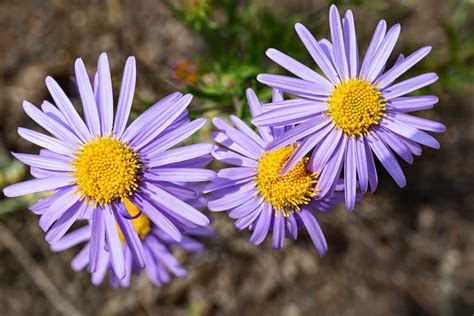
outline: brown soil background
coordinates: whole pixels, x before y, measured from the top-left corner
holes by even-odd
[[[19,246],[34,259],[28,272],[0,239],[0,315],[56,315],[61,314],[30,277],[40,268],[62,296],[84,315],[472,315],[474,311],[474,196],[473,191],[474,179],[474,88],[472,81],[459,91],[444,89],[433,115],[447,125],[447,132],[436,137],[441,141],[441,150],[424,149],[423,157],[416,158],[413,166],[405,166],[408,185],[402,190],[382,171],[379,191],[375,194],[368,194],[351,214],[340,207],[327,216],[320,217],[329,245],[329,253],[321,259],[306,234],[280,251],[273,251],[269,239],[260,248],[247,243],[249,234],[236,232],[226,214],[217,214],[214,225],[219,235],[206,242],[207,253],[182,258],[190,272],[186,280],[177,279],[162,288],[153,287],[144,276],[136,278],[129,289],[109,289],[107,284],[97,287],[92,286],[87,272],[74,273],[68,265],[76,250],[55,254],[51,252],[37,223],[37,217],[24,209],[0,218],[0,222],[19,242]],[[157,1],[38,1],[0,1],[0,152],[15,151],[36,152],[36,148],[17,137],[16,126],[34,127],[20,108],[24,98],[38,105],[47,95],[43,79],[49,74],[58,79],[62,86],[69,87],[74,59],[80,55],[92,70],[101,51],[108,52],[113,75],[121,74],[126,55],[136,55],[138,63],[138,90],[142,96],[157,99],[174,89],[167,75],[170,56],[191,56],[206,53],[203,43],[173,17],[165,5]],[[402,40],[418,47],[430,42],[442,55],[446,44],[441,35],[441,21],[453,13],[448,1],[403,1],[412,14],[402,24]],[[303,12],[321,4],[314,1],[271,1],[291,13]],[[366,26],[357,15],[358,30],[369,34],[379,16],[371,16]],[[472,15],[469,24],[464,26],[459,32],[473,32]]]

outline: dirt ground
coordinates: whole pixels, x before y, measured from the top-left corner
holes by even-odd
[[[0,315],[60,315],[61,304],[69,304],[81,314],[92,315],[395,315],[472,315],[474,311],[474,168],[474,82],[459,89],[441,88],[440,102],[430,115],[446,124],[448,130],[437,137],[442,145],[440,150],[424,149],[423,157],[417,157],[412,167],[404,164],[408,186],[402,190],[381,170],[379,191],[368,195],[350,214],[341,207],[320,218],[329,246],[328,254],[321,259],[306,234],[280,251],[271,250],[271,239],[258,248],[247,242],[249,234],[236,232],[230,219],[220,213],[215,215],[216,238],[205,240],[207,252],[181,258],[190,271],[188,279],[177,279],[162,288],[155,287],[143,276],[135,279],[129,289],[110,289],[106,284],[94,288],[87,272],[75,273],[69,264],[77,249],[58,254],[51,252],[37,223],[37,217],[24,208],[0,218],[0,228],[6,231],[0,239]],[[17,137],[17,126],[34,127],[20,108],[24,98],[38,105],[47,96],[44,77],[50,74],[74,95],[71,79],[73,60],[80,55],[92,69],[102,50],[108,53],[113,74],[120,75],[127,55],[135,55],[138,63],[138,91],[142,97],[157,99],[174,90],[168,74],[171,57],[207,54],[203,43],[173,17],[166,6],[158,1],[82,1],[7,1],[0,1],[0,151],[4,156],[9,151],[34,152],[38,149]],[[438,54],[445,54],[441,20],[453,13],[448,3],[440,1],[403,1],[412,14],[403,22],[402,40],[421,45],[431,42]],[[272,1],[294,13],[312,9],[313,1]],[[21,258],[5,246],[9,235],[21,254],[29,254],[24,267]],[[359,21],[361,31],[368,34],[375,24],[373,18],[368,26]],[[461,32],[473,31],[472,18],[470,23]],[[37,283],[46,282],[50,287],[40,288]],[[59,290],[60,299],[54,299],[55,288]],[[409,34],[424,34],[422,39]]]

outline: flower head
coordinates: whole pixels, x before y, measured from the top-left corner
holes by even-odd
[[[393,66],[386,71],[387,62],[399,36],[400,28],[398,24],[386,31],[386,21],[379,22],[364,58],[360,61],[352,12],[348,10],[341,21],[337,8],[333,5],[330,10],[330,24],[332,43],[325,39],[317,41],[303,25],[296,24],[295,29],[306,48],[321,70],[324,76],[275,49],[269,49],[266,56],[299,78],[267,74],[261,74],[256,78],[261,82],[299,98],[275,102],[264,108],[264,112],[256,117],[252,122],[258,126],[277,127],[295,123],[295,128],[282,134],[264,148],[270,152],[289,145],[297,141],[302,142],[280,173],[285,175],[307,154],[312,151],[309,165],[320,176],[316,186],[321,196],[331,195],[340,174],[344,169],[345,197],[347,209],[353,209],[356,198],[356,181],[358,180],[362,192],[366,192],[369,184],[373,192],[379,183],[373,157],[373,153],[401,188],[407,184],[403,172],[393,153],[397,154],[408,163],[412,163],[414,155],[421,155],[420,144],[439,149],[439,142],[424,131],[443,132],[446,127],[442,124],[405,113],[432,108],[439,98],[433,96],[404,96],[436,81],[438,77],[433,73],[424,74],[395,83],[397,79],[429,53],[432,47],[424,47],[406,57],[401,55]]]
[[[205,119],[188,120],[186,109],[193,96],[173,93],[155,104],[126,127],[133,99],[136,77],[135,58],[129,57],[126,63],[116,111],[114,116],[113,92],[107,56],[103,54],[99,57],[98,70],[92,85],[82,60],[77,58],[75,65],[76,80],[83,107],[85,122],[81,118],[71,102],[53,78],[47,77],[45,82],[56,105],[44,101],[40,110],[25,100],[23,107],[26,113],[52,136],[22,128],[18,131],[21,137],[43,148],[38,155],[13,153],[17,159],[31,166],[31,173],[36,179],[14,184],[4,189],[5,196],[18,196],[36,192],[51,191],[51,195],[30,208],[40,216],[40,226],[46,233],[46,240],[51,243],[58,242],[77,220],[85,218],[91,220],[89,270],[93,272],[98,268],[101,254],[106,247],[116,277],[120,279],[126,276],[124,253],[121,240],[125,240],[138,267],[144,267],[146,263],[144,250],[139,239],[149,233],[151,223],[177,242],[183,241],[183,229],[207,226],[209,219],[185,201],[198,197],[199,192],[186,184],[214,179],[215,172],[203,168],[211,159],[212,144],[196,144],[172,149],[203,126]],[[117,231],[117,221],[121,229]]]
[[[235,225],[240,231],[248,227],[253,231],[250,241],[257,245],[263,242],[269,231],[272,231],[272,246],[277,249],[283,247],[285,238],[296,239],[300,228],[304,226],[321,255],[325,253],[327,249],[326,241],[315,214],[317,212],[328,212],[337,201],[343,201],[343,196],[339,191],[330,196],[320,198],[316,185],[319,180],[318,174],[310,168],[308,157],[300,157],[297,164],[284,175],[280,174],[281,169],[289,159],[298,153],[297,149],[304,145],[300,143],[293,143],[271,152],[264,150],[267,145],[285,133],[292,130],[292,126],[270,127],[259,127],[257,133],[235,116],[230,117],[236,128],[217,118],[212,121],[219,131],[213,133],[212,138],[224,147],[215,149],[213,155],[218,161],[235,166],[229,168],[221,169],[214,180],[205,187],[204,192],[212,192],[208,205],[210,211],[228,211],[231,218],[237,219]],[[262,113],[262,107],[253,90],[247,89],[247,96],[251,111],[254,117]],[[283,97],[279,90],[274,90],[273,102],[281,102]],[[337,192],[341,189],[339,185]]]

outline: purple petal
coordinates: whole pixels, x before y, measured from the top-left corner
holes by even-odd
[[[326,102],[303,99],[291,99],[274,104],[270,107],[266,107],[268,110],[253,119],[252,123],[258,126],[277,126],[295,124],[301,123],[314,116],[328,109]]]
[[[119,280],[115,278],[113,279],[118,281],[120,285],[121,286],[125,288],[129,286],[130,284],[131,276],[132,272],[132,268],[136,268],[133,264],[132,252],[131,251],[129,247],[124,247],[124,252],[125,272],[125,276],[123,279]],[[143,255],[144,257],[144,252]]]
[[[399,140],[403,142],[405,145],[414,155],[419,156],[422,154],[422,150],[421,146],[417,143],[404,137],[400,136],[399,135]]]
[[[333,45],[329,42],[329,40],[323,38],[318,42],[321,48],[326,56],[330,61],[333,66],[335,64],[334,57]]]
[[[345,43],[345,53],[347,57],[348,64],[349,78],[354,78],[358,76],[358,51],[356,35],[355,26],[353,15],[351,10],[347,10],[343,22],[344,37]]]
[[[230,191],[230,193],[224,195],[223,197],[209,201],[208,206],[209,209],[214,212],[219,211],[228,210],[233,208],[253,198],[257,195],[259,191],[255,188],[255,183],[251,182],[241,186],[236,190]]]
[[[303,208],[298,212],[296,213],[302,221],[305,226],[311,239],[322,257],[327,251],[327,243],[318,221],[312,213],[304,208]]]
[[[73,157],[71,149],[62,141],[35,131],[19,127],[18,130],[18,134],[26,140],[39,146],[62,155]]]
[[[316,148],[311,157],[310,162],[310,170],[319,174],[323,169],[336,150],[337,147],[340,146],[340,141],[342,137],[344,137],[343,133],[341,129],[335,128],[330,131],[330,132],[320,145]]]
[[[299,161],[305,157],[307,153],[308,153],[332,130],[333,126],[331,125],[327,125],[319,132],[307,138],[303,141],[301,143],[292,154],[289,158],[280,172],[280,176],[284,175],[294,168]]]
[[[411,126],[418,129],[434,132],[441,133],[441,132],[445,132],[446,128],[444,124],[434,121],[427,119],[414,116],[406,114],[399,113],[395,113],[397,114],[394,114],[394,118],[400,122]]]
[[[128,126],[122,137],[123,140],[129,141],[135,138],[140,133],[143,128],[148,126],[153,123],[154,118],[157,116],[157,113],[165,111],[167,109],[173,108],[173,104],[182,97],[182,93],[175,92],[165,97],[156,103],[144,112]]]
[[[190,221],[200,226],[207,226],[209,223],[209,219],[199,211],[160,188],[149,183],[146,183],[144,186],[145,192],[150,195],[156,205],[164,208],[169,211],[174,213],[178,213],[183,216]]]
[[[187,160],[173,163],[171,164],[166,165],[166,167],[181,168],[188,168],[186,167],[193,168],[204,168],[208,165],[213,161],[212,153],[211,153],[204,155]]]
[[[232,187],[234,187],[247,184],[247,182],[253,181],[253,179],[255,175],[251,176],[249,176],[245,178],[236,180],[223,179],[218,177],[216,178],[210,183],[206,185],[203,191],[203,193],[208,193],[227,188]]]
[[[137,199],[137,205],[150,220],[150,221],[174,240],[179,241],[183,240],[183,235],[179,230],[167,217],[144,198],[140,199]]]
[[[49,91],[55,103],[61,111],[65,117],[69,125],[74,131],[74,132],[82,141],[86,141],[91,137],[90,133],[85,124],[64,92],[57,83],[54,79],[48,76],[45,81]]]
[[[274,217],[273,231],[272,238],[272,243],[273,249],[279,249],[283,248],[284,244],[285,233],[284,222],[284,217],[280,214],[279,214],[275,216]]]
[[[219,118],[215,117],[212,121],[216,128],[222,132],[234,142],[247,150],[252,156],[252,158],[259,158],[263,151],[261,146],[257,143],[249,136],[242,132],[234,128]]]
[[[142,128],[137,137],[131,140],[130,144],[138,151],[146,146],[151,142],[161,133],[186,110],[192,99],[192,95],[189,94],[184,96],[178,100],[172,105],[168,108],[164,109],[162,108],[164,107],[155,105],[158,110],[162,110],[158,113],[152,113],[155,114],[147,119],[147,125],[143,125]]]
[[[86,267],[89,262],[89,260],[90,244],[88,242],[81,250],[73,259],[71,262],[71,266],[73,270],[78,272],[82,270]]]
[[[52,251],[57,252],[66,250],[75,246],[81,243],[89,240],[91,235],[91,226],[87,225],[80,228],[64,236],[59,240],[51,245]]]
[[[256,171],[254,168],[240,167],[231,167],[233,168],[228,168],[220,169],[217,174],[217,177],[220,178],[232,180],[243,179],[243,178],[252,177],[256,175]]]
[[[279,148],[290,145],[296,141],[301,139],[307,136],[317,132],[327,125],[332,121],[324,117],[318,117],[310,120],[295,127],[284,133],[279,137],[274,140],[267,145],[265,149],[267,151],[272,151]]]
[[[152,253],[151,249],[149,247],[145,247],[144,250],[145,250],[146,260],[148,263],[145,268],[146,271],[149,278],[153,284],[157,286],[161,286],[163,284],[162,283],[158,277],[158,269],[161,269],[159,268],[155,258]]]
[[[102,206],[102,212],[104,223],[105,229],[105,233],[108,247],[111,258],[111,262],[113,270],[118,279],[123,279],[125,276],[125,269],[124,262],[123,247],[120,240],[117,228],[117,224],[113,215],[111,209],[109,205]]]
[[[340,78],[344,81],[349,78],[349,73],[346,54],[345,51],[343,34],[340,16],[338,11],[335,5],[330,6],[330,16],[329,14],[331,36],[333,45],[335,61],[336,69],[338,72]]]
[[[157,259],[165,265],[169,270],[171,272],[178,277],[185,277],[187,273],[185,269],[181,265],[171,253],[160,243],[158,241],[155,237],[150,236],[148,241],[150,244],[150,248],[155,250],[153,253]]]
[[[216,174],[215,171],[206,169],[196,168],[160,168],[153,169],[153,173],[148,173],[146,176],[147,179],[154,181],[184,182],[202,182],[209,181],[215,178]]]
[[[318,195],[323,197],[330,194],[333,189],[341,171],[343,164],[343,159],[347,144],[347,137],[343,136],[341,140],[337,149],[335,149],[333,154],[328,162],[320,174],[316,187],[319,191]]]
[[[39,109],[32,104],[27,101],[23,101],[23,108],[26,114],[42,127],[54,136],[59,139],[63,141],[67,147],[73,150],[79,145],[77,144],[82,142],[76,135],[52,118],[44,113]]]
[[[152,184],[156,185],[161,188],[175,196],[181,199],[186,200],[195,199],[199,196],[198,195],[197,191],[191,187],[183,184],[183,185],[175,183],[167,182],[155,182]]]
[[[434,104],[438,103],[438,98],[435,96],[410,96],[406,97],[402,97],[394,98],[388,101],[387,105],[394,108],[397,112],[408,112],[424,110],[431,109]]]
[[[44,198],[40,200],[35,204],[29,207],[30,210],[34,213],[38,215],[42,215],[48,208],[51,204],[68,191],[68,188],[64,188],[66,189],[61,189],[45,198]]]
[[[135,59],[132,55],[127,60],[125,66],[124,73],[123,73],[121,86],[114,125],[114,133],[120,138],[124,131],[127,123],[130,111],[132,105],[135,88],[136,78],[136,66]]]
[[[319,44],[309,31],[306,29],[307,28],[298,22],[295,26],[295,30],[308,51],[317,64],[332,83],[335,87],[340,81],[337,74],[336,70],[331,62],[327,57]]]
[[[396,153],[405,161],[409,164],[413,164],[413,157],[408,147],[400,140],[401,138],[400,136],[384,128],[380,128],[374,131],[381,140],[391,149]]]
[[[274,89],[276,88],[272,89],[272,102],[280,102],[284,100],[284,92],[278,89]],[[282,133],[286,131],[287,127],[286,126],[282,126],[280,127],[274,127],[270,128],[272,139],[272,140],[277,137],[279,137]]]
[[[90,246],[89,261],[89,271],[92,273],[96,271],[99,264],[100,252],[104,252],[105,240],[105,230],[104,221],[101,209],[98,208],[94,210],[92,219],[91,224],[92,225]]]
[[[438,149],[440,147],[439,143],[435,138],[430,135],[426,133],[394,119],[388,119],[386,118],[382,120],[381,126],[384,126],[393,132],[397,134],[432,148]]]
[[[379,160],[385,168],[395,181],[399,187],[404,187],[406,184],[406,180],[402,170],[398,162],[391,152],[378,137],[373,132],[367,135],[368,142],[373,151]]]
[[[377,188],[378,184],[378,177],[377,173],[373,156],[368,142],[366,138],[364,138],[364,144],[365,148],[367,165],[368,177],[369,183],[371,188],[371,192],[375,192]]]
[[[91,280],[93,284],[93,285],[98,286],[101,284],[109,268],[110,259],[110,255],[108,252],[103,249],[101,249],[99,253],[99,260],[97,268],[92,274]],[[117,277],[114,274],[113,277]]]
[[[298,235],[298,224],[295,218],[296,215],[292,215],[288,217],[287,217],[285,221],[285,229],[287,238],[291,239],[292,240],[296,240]]]
[[[93,204],[88,204],[84,203],[83,205],[83,209],[82,213],[79,218],[81,219],[90,220],[92,219],[92,215],[94,210]]]
[[[394,67],[398,65],[405,60],[405,58],[403,54],[400,54],[396,61],[395,62],[393,66]]]
[[[402,61],[400,62],[389,70],[379,78],[376,85],[379,90],[383,90],[385,88],[393,82],[399,77],[416,64],[422,59],[431,51],[431,47],[427,46],[420,49],[413,53]]]
[[[67,173],[69,172],[44,169],[32,166],[30,169],[30,173],[33,177],[38,178],[46,178],[60,176],[65,176],[69,174]]]
[[[234,152],[226,150],[219,148],[218,148],[213,151],[213,157],[218,160],[224,163],[238,166],[247,167],[257,168],[258,166],[258,161],[243,156]]]
[[[142,268],[146,265],[144,252],[142,242],[139,237],[136,230],[133,225],[132,220],[125,219],[119,214],[117,210],[113,210],[114,217],[116,221],[119,226],[128,247],[133,255],[133,258],[136,262],[139,268]],[[122,207],[126,207],[123,205],[122,203]]]
[[[246,94],[250,109],[253,118],[254,117],[255,117],[263,112],[262,106],[261,105],[255,93],[252,89],[248,88],[246,91]],[[270,129],[266,127],[257,126],[260,135],[266,143],[270,142],[273,138]]]
[[[228,214],[230,218],[237,219],[243,217],[245,217],[256,210],[263,202],[264,201],[263,197],[255,197],[257,198],[252,198],[231,210]]]
[[[84,114],[86,123],[90,132],[92,136],[100,135],[100,123],[98,110],[91,84],[90,79],[82,59],[78,58],[75,62],[75,67],[76,81],[83,106]]]
[[[43,212],[42,216],[40,217],[39,224],[43,231],[47,231],[55,221],[59,218],[70,208],[80,200],[80,195],[74,195],[73,192],[77,189],[73,187],[61,190],[60,194],[54,202],[49,206],[47,210]]]
[[[262,243],[265,239],[268,233],[270,226],[273,213],[273,211],[271,205],[267,203],[265,203],[263,209],[260,214],[258,219],[257,219],[255,227],[253,232],[249,240],[256,245],[258,245]]]
[[[186,233],[188,236],[203,237],[211,237],[215,236],[216,232],[215,229],[208,227],[196,227],[194,228],[188,228],[186,229]]]
[[[98,97],[98,107],[101,126],[102,135],[110,135],[112,131],[113,117],[113,93],[112,86],[111,77],[108,59],[106,54],[102,53],[99,58],[98,65],[98,91],[97,89]]]
[[[23,163],[28,165],[33,166],[40,168],[53,170],[60,171],[65,171],[70,172],[74,170],[71,164],[64,161],[51,158],[42,157],[38,155],[15,153],[12,152],[12,155],[17,159]]]
[[[234,115],[230,115],[230,119],[232,122],[240,131],[248,136],[256,143],[261,147],[265,147],[265,143],[261,137],[257,134],[245,123],[239,118]]]
[[[81,206],[83,202],[77,202],[70,207],[63,213],[49,230],[45,238],[47,242],[52,243],[57,242],[69,229],[76,221],[82,212]]]
[[[240,218],[234,224],[237,229],[242,230],[246,228],[253,223],[258,216],[259,216],[263,209],[267,207],[268,203],[264,202],[259,205],[255,210],[247,215]]]
[[[205,155],[199,156],[188,160],[180,161],[168,164],[166,167],[179,168],[202,168],[206,166],[213,160],[211,154],[207,154]]]
[[[364,140],[362,138],[358,137],[356,140],[355,148],[356,152],[356,165],[358,178],[360,187],[362,192],[366,193],[368,186],[368,166],[366,149],[364,144]]]
[[[353,137],[348,138],[347,147],[345,155],[344,172],[345,199],[346,203],[346,208],[352,211],[355,205],[356,191],[356,144],[357,140]]]
[[[206,119],[201,118],[185,124],[162,136],[158,138],[152,142],[145,148],[142,151],[145,155],[154,156],[158,153],[162,152],[168,149],[182,141],[186,139],[193,134],[198,130],[206,123]]]
[[[438,76],[434,73],[427,73],[403,81],[388,87],[383,90],[384,99],[385,98],[388,100],[404,95],[421,88],[431,84],[438,80]]]
[[[375,55],[377,51],[385,36],[386,28],[386,22],[382,19],[378,24],[369,45],[362,64],[360,72],[360,76],[365,77],[365,74],[367,74],[370,66]]]
[[[370,64],[367,74],[362,73],[367,80],[371,80],[375,79],[379,72],[384,68],[387,61],[396,43],[400,33],[400,26],[401,25],[397,24],[390,28],[390,29],[382,42],[376,52],[373,59]]]
[[[57,121],[65,127],[72,131],[72,130],[67,124],[67,122],[64,116],[59,110],[59,109],[48,101],[44,100],[41,105],[41,108],[43,112]]]
[[[179,248],[187,252],[202,252],[206,249],[204,245],[201,243],[186,236],[183,239],[183,241],[177,245]]]
[[[40,149],[40,151],[39,155],[42,157],[49,158],[53,158],[57,160],[63,161],[69,163],[71,162],[71,157],[69,157],[53,152],[46,149]]]
[[[3,191],[4,195],[8,197],[15,197],[29,194],[34,193],[54,190],[63,187],[70,185],[72,180],[71,176],[57,176],[53,177],[29,180],[10,185],[4,188]]]
[[[239,139],[237,143],[230,138],[224,133],[222,132],[212,132],[211,134],[211,138],[217,143],[235,152],[243,155],[254,160],[258,160],[260,157],[260,155],[256,155],[251,151],[247,150],[243,145],[245,140]]]
[[[196,144],[185,146],[178,148],[168,150],[164,152],[157,153],[156,155],[150,156],[147,158],[151,161],[147,164],[150,169],[151,168],[162,166],[177,162],[189,160],[204,155],[211,153],[215,145],[204,143],[199,143],[201,144]]]
[[[315,100],[324,101],[331,93],[331,88],[325,85],[321,85],[310,81],[305,80],[281,75],[267,74],[260,74],[256,77],[258,81],[269,86],[273,88],[280,89],[285,92],[299,96]]]
[[[313,70],[285,54],[275,49],[271,48],[266,51],[266,55],[276,63],[290,72],[302,79],[309,81],[314,82],[320,85],[325,85],[331,88],[332,84],[328,80],[317,73]]]

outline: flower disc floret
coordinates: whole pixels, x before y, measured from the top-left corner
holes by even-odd
[[[328,109],[327,114],[331,117],[337,128],[342,129],[346,135],[353,136],[362,136],[368,134],[370,127],[379,123],[380,119],[384,116],[385,106],[385,101],[383,98],[382,93],[377,90],[375,85],[359,79],[351,79],[336,86],[333,91],[328,101]]]
[[[316,196],[315,187],[317,180],[317,174],[308,172],[306,167],[309,159],[306,157],[298,162],[296,166],[284,176],[280,176],[280,171],[290,156],[295,151],[296,147],[292,146],[288,146],[262,155],[259,161],[258,172],[255,181],[259,190],[265,201],[269,203],[285,217],[289,216],[300,209],[300,205],[308,204],[312,197]]]
[[[127,145],[111,137],[101,137],[84,145],[79,151],[75,153],[76,159],[72,162],[74,170],[75,182],[78,186],[81,197],[92,201],[96,205],[102,205],[107,204],[115,200],[123,200],[130,196],[138,187],[140,164],[138,160],[138,155]]]

